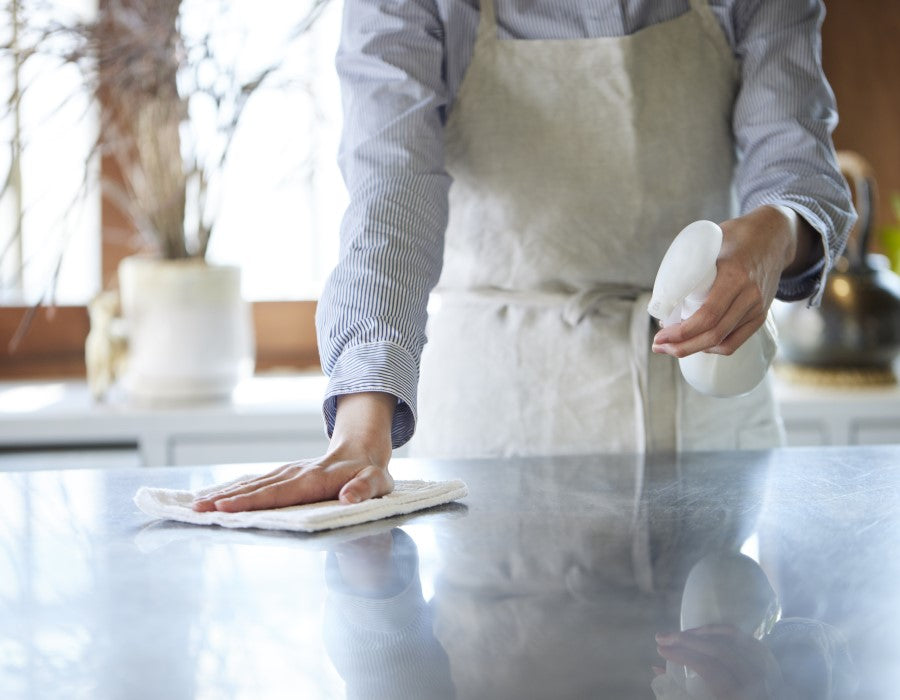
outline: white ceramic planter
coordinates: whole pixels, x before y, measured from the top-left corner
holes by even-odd
[[[251,309],[241,296],[241,276],[239,267],[210,265],[198,260],[163,260],[140,257],[128,257],[118,267],[122,311],[129,347],[122,378],[122,387],[131,399],[149,403],[166,403],[228,399],[239,382],[253,373],[255,351]]]

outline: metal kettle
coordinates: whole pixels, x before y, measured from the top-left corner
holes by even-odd
[[[837,260],[827,279],[820,307],[810,307],[804,302],[781,305],[776,314],[782,359],[791,364],[822,369],[854,369],[890,372],[900,349],[900,277],[891,271],[884,256],[868,254],[868,249],[873,227],[877,190],[871,167],[860,155],[844,150],[837,155],[842,172],[853,184],[855,205],[859,214],[859,220],[848,242],[843,256]]]

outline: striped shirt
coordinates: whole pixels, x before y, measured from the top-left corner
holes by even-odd
[[[317,331],[323,370],[331,377],[324,403],[326,427],[332,433],[338,395],[366,391],[385,391],[399,398],[391,436],[395,447],[405,443],[414,432],[419,361],[425,341],[426,301],[440,274],[450,181],[444,166],[443,127],[473,52],[479,17],[478,0],[345,0],[342,37],[337,59],[344,106],[344,130],[339,160],[351,200],[342,224],[339,262],[326,284],[318,306]],[[836,167],[830,137],[837,120],[834,98],[821,69],[819,28],[825,11],[819,0],[710,0],[709,4],[724,31],[741,66],[741,82],[734,107],[733,128],[740,157],[734,181],[742,213],[764,204],[783,204],[796,210],[824,237],[826,257],[797,278],[781,279],[778,296],[786,300],[821,297],[823,277],[845,242],[854,218],[847,188]],[[688,0],[495,0],[500,40],[593,38],[625,35],[681,15],[691,7]]]

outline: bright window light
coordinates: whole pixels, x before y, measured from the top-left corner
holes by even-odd
[[[86,168],[97,123],[93,105],[76,66],[62,64],[53,56],[35,55],[25,61],[16,75],[14,58],[0,54],[0,138],[4,145],[15,143],[14,134],[18,127],[20,156],[14,164],[14,146],[0,149],[0,184],[11,171],[10,185],[0,200],[0,304],[29,304],[52,297],[60,304],[84,304],[99,289],[99,199],[96,185],[85,188]],[[96,10],[96,0],[55,0],[44,9],[56,18],[89,19]],[[17,84],[22,95],[17,108],[7,111],[5,105]],[[5,43],[11,38],[12,26],[4,14],[0,42]],[[21,214],[21,237],[16,236],[17,211]],[[60,259],[62,263],[54,289],[51,284]]]
[[[210,261],[242,265],[244,294],[250,300],[318,298],[324,281],[337,259],[339,226],[348,198],[336,163],[341,123],[339,86],[334,64],[340,33],[341,1],[332,0],[309,32],[291,40],[289,35],[308,13],[312,3],[258,3],[248,0],[209,4],[208,0],[186,0],[182,6],[182,28],[186,34],[210,32],[216,39],[214,48],[219,59],[235,66],[239,76],[250,76],[277,61],[280,69],[249,98],[230,149],[215,201],[217,205],[216,223],[207,256]],[[202,136],[214,132],[213,115],[201,99],[191,103],[192,128],[188,138],[195,140],[200,151],[208,147]]]
[[[298,3],[256,3],[249,0],[210,3],[206,0],[182,0],[180,23],[185,36],[210,34],[218,54],[243,77],[277,61],[279,68],[248,100],[222,173],[211,196],[216,204],[215,227],[207,256],[211,262],[241,265],[245,296],[250,300],[316,298],[337,258],[339,225],[348,199],[336,163],[340,129],[340,94],[334,63],[340,32],[342,0],[329,1],[310,31],[292,38],[292,30],[306,17],[315,0]],[[36,56],[18,70],[18,83],[29,87],[16,112],[0,113],[0,143],[11,144],[17,125],[22,149],[15,169],[22,176],[0,199],[0,251],[9,250],[0,260],[0,304],[28,304],[51,297],[61,304],[85,304],[101,287],[100,258],[100,218],[99,187],[82,188],[87,158],[99,119],[78,69],[52,58]],[[93,16],[97,0],[50,0],[39,5],[56,19]],[[183,149],[203,148],[203,140],[216,131],[205,126],[202,99],[188,102],[193,127],[185,127]],[[5,103],[15,83],[15,63],[11,56],[0,56],[0,103]],[[0,148],[0,182],[12,168],[14,148]],[[55,289],[48,286],[61,252],[63,262]],[[0,28],[0,41],[9,40],[11,30],[5,16]],[[18,210],[22,217],[21,245],[14,241]],[[97,163],[88,168],[96,183]],[[188,219],[199,214],[188,210]]]

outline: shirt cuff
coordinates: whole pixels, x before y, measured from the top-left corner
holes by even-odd
[[[790,276],[782,276],[778,285],[776,296],[780,301],[792,302],[810,298],[817,294],[823,283],[823,278],[825,270],[825,261],[824,256],[803,272]],[[817,303],[811,300],[810,304]]]
[[[418,380],[418,365],[410,353],[395,343],[382,341],[346,347],[332,369],[323,404],[323,414],[328,438],[332,436],[336,416],[337,396],[365,392],[383,392],[396,396],[398,401],[394,414],[391,432],[392,447],[396,449],[408,442],[414,433],[417,417],[416,395]]]
[[[772,194],[761,198],[747,207],[748,211],[764,205],[784,206],[793,210],[801,217],[820,235],[824,255],[804,271],[787,277],[781,276],[776,294],[777,299],[787,302],[809,299],[809,306],[818,305],[824,292],[824,284],[828,270],[832,268],[834,262],[829,237],[830,226],[828,217],[818,202],[812,197],[800,195],[782,194]]]

